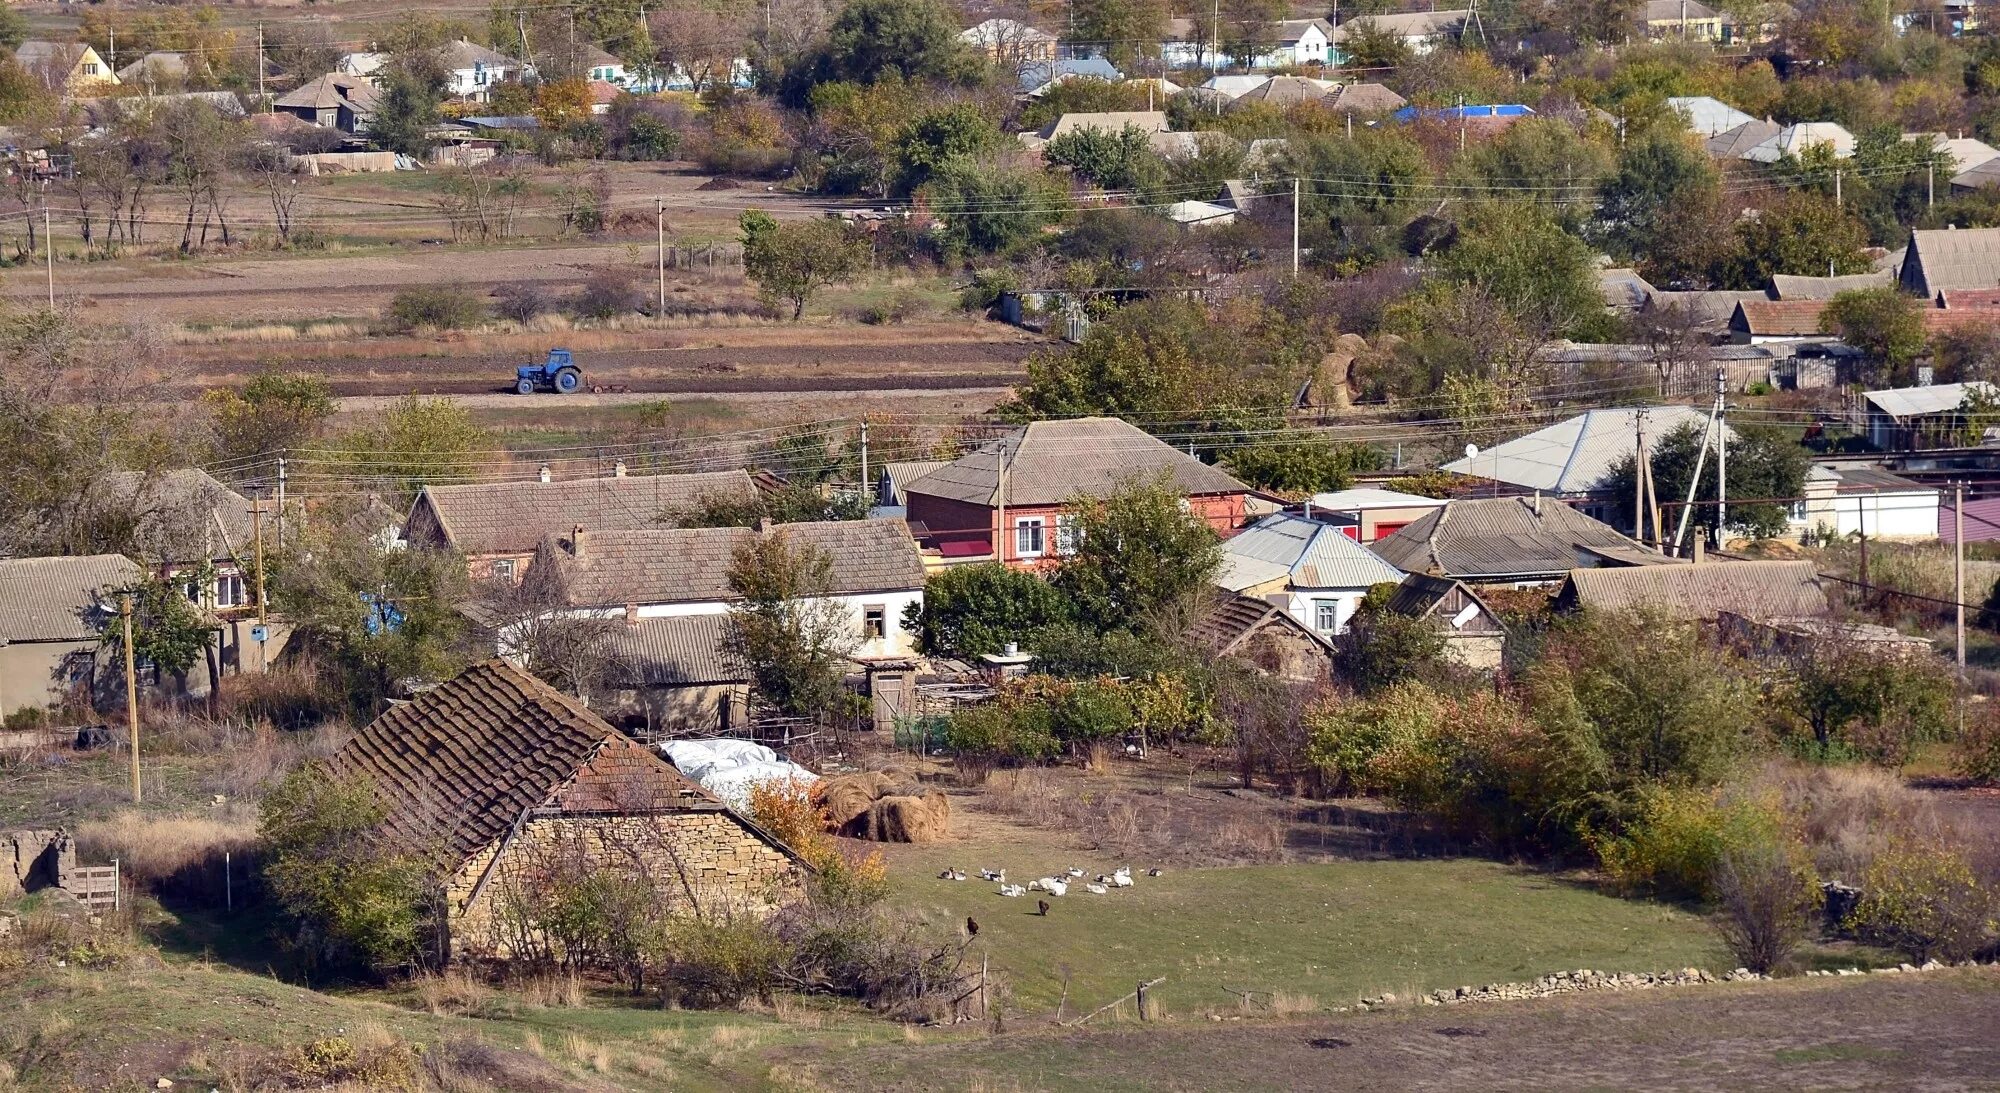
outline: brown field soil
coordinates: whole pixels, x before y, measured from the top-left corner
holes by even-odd
[[[1041,1090],[1559,1089],[1991,1089],[2000,1079],[2000,972],[1989,967],[1914,975],[1876,974],[1861,978],[1736,984],[1459,1007],[1414,1007],[1304,1021],[1254,1022],[1167,1021],[1088,1031],[1037,1029],[979,1041],[876,1046],[831,1059],[802,1049],[780,1053],[821,1088]]]

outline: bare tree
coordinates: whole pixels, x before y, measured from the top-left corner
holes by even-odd
[[[626,682],[632,674],[629,665],[613,648],[615,638],[627,625],[623,620],[570,608],[558,576],[545,567],[531,567],[529,578],[518,584],[498,579],[481,590],[481,599],[496,622],[502,652],[545,681],[586,701],[604,688]]]
[[[274,222],[282,244],[290,245],[297,204],[302,194],[301,173],[291,154],[286,149],[265,147],[251,158],[250,173],[260,184],[273,210]]]
[[[682,3],[648,15],[648,30],[656,46],[655,61],[669,72],[677,71],[688,79],[696,93],[732,83],[734,65],[749,45],[751,17],[747,10],[718,8],[709,5]]]
[[[1660,395],[1683,394],[1682,386],[1699,380],[1713,358],[1712,341],[1692,307],[1678,302],[1649,306],[1632,318],[1633,333],[1645,349],[1657,375]]]
[[[241,123],[223,117],[205,102],[177,102],[160,111],[157,119],[158,131],[165,148],[168,179],[183,200],[185,213],[180,250],[185,253],[206,245],[211,222],[219,227],[223,244],[229,245],[231,237],[226,215],[226,180],[245,154],[246,142]],[[196,215],[202,216],[199,236],[196,231]]]
[[[459,166],[446,172],[442,189],[434,200],[451,227],[454,240],[473,239],[483,242],[506,239],[512,234],[517,211],[530,188],[524,170],[510,158],[494,160],[480,166]]]

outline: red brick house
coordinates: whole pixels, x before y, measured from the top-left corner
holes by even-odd
[[[919,543],[946,563],[996,560],[995,541],[1000,543],[999,561],[1028,568],[1068,552],[1074,544],[1066,510],[1080,496],[1106,496],[1131,479],[1151,480],[1165,473],[1186,498],[1189,508],[1225,536],[1245,522],[1249,486],[1117,418],[1085,418],[1037,422],[925,475],[904,488],[908,520]]]

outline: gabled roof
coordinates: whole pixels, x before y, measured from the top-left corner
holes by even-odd
[[[363,778],[372,784],[387,812],[381,827],[389,843],[450,870],[507,832],[533,808],[586,813],[653,813],[667,811],[725,811],[723,804],[649,750],[628,739],[577,701],[503,661],[481,663],[375,718],[327,761],[336,778]]]
[[[1830,145],[1836,158],[1849,158],[1855,153],[1856,141],[1851,132],[1838,124],[1826,122],[1811,122],[1786,126],[1778,133],[1744,153],[1741,158],[1753,162],[1774,163],[1787,156],[1797,157],[1814,147]]]
[[[1668,308],[1685,308],[1703,329],[1718,332],[1727,328],[1736,311],[1737,305],[1747,300],[1760,301],[1768,299],[1768,295],[1760,291],[1729,290],[1685,291],[1656,290],[1650,297],[1645,310],[1652,311]]]
[[[1360,82],[1341,85],[1331,90],[1323,104],[1341,112],[1366,114],[1391,113],[1407,104],[1407,99],[1380,83]]]
[[[1326,522],[1282,512],[1266,517],[1223,542],[1223,561],[1214,583],[1235,593],[1283,576],[1290,587],[1366,589],[1380,583],[1399,581],[1403,574]]]
[[[1586,564],[1653,565],[1672,561],[1554,499],[1516,497],[1454,500],[1370,546],[1384,560],[1407,572],[1476,579],[1515,580],[1551,579]]]
[[[945,466],[946,461],[901,461],[884,464],[880,473],[880,482],[887,484],[889,505],[905,505],[904,489],[911,483]]]
[[[189,72],[186,53],[167,51],[154,51],[119,69],[117,74],[121,82],[147,79],[172,80],[185,79]]]
[[[1333,41],[1343,41],[1353,33],[1353,28],[1364,22],[1371,23],[1378,31],[1405,38],[1424,38],[1449,33],[1457,33],[1470,16],[1469,8],[1455,10],[1405,12],[1355,16],[1344,21],[1333,29]]]
[[[1297,43],[1315,29],[1330,40],[1333,32],[1333,25],[1323,18],[1310,18],[1306,19],[1281,20],[1276,23],[1275,40],[1282,45],[1291,45]]]
[[[1004,465],[1008,505],[1054,505],[1068,502],[1081,495],[1105,496],[1134,478],[1149,480],[1164,472],[1170,476],[1173,487],[1186,496],[1249,493],[1247,485],[1117,418],[1095,417],[1035,422],[908,485],[904,493],[939,497],[990,507],[996,506]]]
[[[1054,84],[1074,79],[1094,79],[1115,82],[1123,79],[1123,74],[1107,60],[1100,57],[1083,58],[1060,58],[1035,62],[1022,66],[1018,78],[1018,88],[1034,97],[1044,93],[1046,88]]]
[[[1876,466],[1832,466],[1817,463],[1808,471],[1807,482],[1833,482],[1837,492],[1858,492],[1916,494],[1927,494],[1936,499],[1942,492],[1939,488],[1901,477]]]
[[[2000,309],[2000,287],[1984,289],[1941,290],[1936,295],[1935,304],[1938,309],[1990,310]]]
[[[1922,134],[1934,138],[1933,147],[1944,152],[1951,159],[1951,168],[1955,176],[2000,159],[2000,150],[1978,139],[1969,137],[1948,137],[1942,134]]]
[[[1303,639],[1319,650],[1327,651],[1331,648],[1324,637],[1302,623],[1289,613],[1265,601],[1235,593],[1211,597],[1200,616],[1190,627],[1186,636],[1190,645],[1216,657],[1233,655],[1243,651],[1259,636],[1276,632],[1286,638]]]
[[[1018,20],[1003,18],[990,18],[960,32],[959,41],[989,49],[1006,46],[1053,44],[1059,40],[1055,36]]]
[[[447,43],[442,49],[441,56],[446,66],[453,70],[472,69],[476,66],[504,69],[517,69],[521,67],[519,62],[485,46],[458,39]]]
[[[1443,465],[1444,470],[1510,484],[1520,488],[1560,494],[1588,493],[1603,488],[1618,465],[1633,456],[1642,425],[1649,455],[1670,434],[1685,425],[1705,428],[1708,415],[1684,405],[1652,407],[1592,410]]]
[[[1770,294],[1780,301],[1813,300],[1828,300],[1843,292],[1891,286],[1896,284],[1895,270],[1887,268],[1866,273],[1842,276],[1820,277],[1774,274],[1771,279]]]
[[[1356,487],[1351,489],[1314,494],[1309,502],[1315,510],[1336,511],[1361,511],[1389,508],[1436,508],[1445,504],[1445,500],[1387,489],[1371,487]]]
[[[1784,337],[1812,337],[1822,334],[1821,317],[1829,301],[1823,299],[1803,299],[1799,300],[1745,300],[1739,304],[1730,322],[1731,329],[1755,336]]]
[[[635,685],[673,687],[751,682],[752,677],[747,666],[727,651],[725,639],[728,627],[728,614],[706,614],[686,616],[643,618],[632,624],[622,625],[611,632],[604,652],[618,661],[628,679]]]
[[[1259,104],[1283,108],[1306,102],[1319,102],[1330,96],[1325,82],[1297,76],[1277,76],[1236,97],[1225,109],[1232,110]]]
[[[16,61],[25,67],[52,64],[71,66],[78,62],[90,48],[86,43],[30,39],[21,41],[13,50]]]
[[[323,110],[345,106],[364,114],[372,111],[376,97],[375,89],[364,78],[336,73],[328,73],[312,80],[274,100],[273,106],[279,108]]]
[[[43,641],[95,641],[101,621],[116,608],[106,608],[103,597],[111,590],[131,587],[144,577],[140,567],[120,554],[73,557],[18,558],[0,560],[0,644]]]
[[[1145,132],[1163,132],[1169,129],[1167,115],[1162,111],[1108,111],[1104,112],[1082,112],[1065,114],[1044,128],[1038,135],[1049,140],[1083,129],[1097,129],[1116,134],[1131,126]]]
[[[2000,228],[1917,230],[1912,232],[1900,278],[1901,283],[1913,291],[1929,295],[1941,290],[2000,287]]]
[[[1735,108],[1720,100],[1709,96],[1675,96],[1666,99],[1666,107],[1687,115],[1689,130],[1706,138],[1716,137],[1756,120],[1753,116]]]
[[[140,517],[131,544],[146,560],[181,564],[234,557],[248,559],[255,530],[248,500],[199,468],[179,468],[155,476],[137,472],[117,472],[107,477],[105,490],[116,504],[134,506]]]
[[[1631,311],[1644,308],[1657,289],[1634,269],[1618,267],[1599,269],[1598,274],[1600,292],[1605,305],[1613,309]]]
[[[549,535],[568,534],[577,524],[596,531],[661,527],[661,517],[670,510],[689,507],[708,497],[752,498],[756,492],[746,471],[738,470],[700,474],[636,476],[548,482],[515,482],[425,486],[412,509],[413,520],[426,506],[436,515],[450,545],[465,554],[530,553]]]
[[[825,553],[831,565],[832,594],[855,594],[922,589],[925,575],[921,555],[905,524],[900,519],[816,522],[772,525],[767,532],[745,527],[584,531],[580,543],[574,533],[547,539],[534,557],[534,572],[552,569],[564,604],[574,607],[597,607],[630,604],[717,603],[737,600],[727,578],[736,550],[761,534],[782,535]]]
[[[1232,99],[1258,87],[1273,77],[1265,74],[1244,74],[1242,75],[1222,75],[1212,76],[1201,85],[1201,89],[1214,91],[1227,96]]]
[[[1743,159],[1750,152],[1783,132],[1783,127],[1773,122],[1764,120],[1753,120],[1709,138],[1705,146],[1710,157],[1725,159]]]
[[[1458,593],[1482,612],[1490,629],[1505,633],[1505,624],[1476,591],[1462,581],[1449,577],[1412,573],[1405,577],[1396,591],[1383,606],[1385,610],[1402,616],[1419,619],[1432,617],[1441,605]],[[1455,624],[1454,629],[1464,628]]]
[[[1990,396],[2000,396],[2000,387],[1981,381],[1863,392],[1863,398],[1873,408],[1891,417],[1900,418],[1929,415],[1955,411],[1964,402],[1967,390],[1978,389]]]
[[[1950,179],[1950,184],[1956,187],[1974,189],[2000,184],[2000,159],[1993,159],[1975,165],[1965,169]]]
[[[1579,569],[1570,573],[1554,601],[1558,609],[1588,608],[1607,611],[1651,610],[1683,620],[1712,620],[1722,611],[1753,619],[1826,616],[1829,603],[1812,561],[1761,560],[1611,569]]]

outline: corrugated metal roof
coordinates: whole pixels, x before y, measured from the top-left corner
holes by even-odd
[[[1003,460],[1007,470],[1007,504],[1014,505],[1064,504],[1081,495],[1106,496],[1131,479],[1150,479],[1165,471],[1183,495],[1248,493],[1248,488],[1223,472],[1117,418],[1095,417],[1035,422],[904,487],[906,492],[989,506],[995,505]]]
[[[882,472],[883,479],[887,485],[887,496],[883,503],[895,506],[905,506],[904,490],[911,483],[945,466],[945,461],[906,461],[884,464]]]
[[[107,554],[78,557],[23,558],[0,560],[0,643],[94,640],[107,610],[100,600],[107,591],[136,584],[143,575],[138,565],[121,555]]]
[[[436,513],[451,545],[465,554],[530,553],[546,535],[567,535],[579,524],[593,530],[660,528],[668,510],[692,506],[709,497],[748,499],[756,494],[748,474],[741,469],[723,472],[679,475],[642,475],[547,482],[515,482],[425,486],[412,511],[428,506]]]
[[[1705,138],[1714,137],[1757,119],[1752,116],[1710,96],[1676,96],[1665,99],[1667,107],[1688,116],[1688,129]]]
[[[1837,489],[1885,491],[1938,495],[1941,491],[1936,488],[1896,475],[1875,466],[1839,467],[1820,465],[1811,469],[1808,478],[1821,480],[1830,479],[1838,483]]]
[[[1372,487],[1357,487],[1344,490],[1316,494],[1309,500],[1314,509],[1338,512],[1355,512],[1384,508],[1442,507],[1444,500],[1392,490]]]
[[[1392,12],[1377,14],[1354,15],[1334,28],[1333,41],[1338,42],[1344,41],[1358,25],[1365,24],[1372,27],[1376,32],[1410,39],[1431,37],[1457,31],[1470,17],[1469,8],[1437,11]]]
[[[1506,483],[1529,489],[1562,494],[1586,493],[1603,487],[1619,463],[1633,455],[1638,435],[1637,420],[1642,413],[1647,452],[1651,454],[1668,435],[1684,425],[1705,428],[1708,415],[1686,406],[1653,407],[1593,410],[1495,446],[1468,459],[1464,458],[1443,465],[1444,470]]]
[[[1636,310],[1645,306],[1655,291],[1655,287],[1632,268],[1604,268],[1598,271],[1600,293],[1605,305],[1615,309]]]
[[[1963,402],[1968,388],[1975,387],[1985,390],[1988,395],[2000,394],[2000,389],[1983,381],[1972,381],[1968,383],[1941,384],[1924,387],[1903,388],[1864,392],[1863,398],[1876,409],[1894,418],[1900,418],[1941,413],[1957,409]]]
[[[1773,122],[1758,120],[1752,120],[1723,133],[1711,137],[1706,143],[1706,149],[1711,157],[1723,159],[1742,159],[1752,150],[1762,145],[1782,132],[1783,127]]]
[[[1380,558],[1407,572],[1469,578],[1532,580],[1558,577],[1600,555],[1630,564],[1671,564],[1673,560],[1649,550],[1602,523],[1552,499],[1515,497],[1509,498],[1457,499],[1369,546]]]
[[[1280,567],[1291,575],[1289,583],[1296,587],[1365,589],[1379,583],[1400,581],[1403,574],[1330,525],[1283,512],[1266,517],[1222,543],[1225,558]],[[1256,566],[1246,566],[1245,572],[1256,572]]]
[[[1778,560],[1600,569],[1579,569],[1570,573],[1557,597],[1557,605],[1611,611],[1654,610],[1679,619],[1710,620],[1723,610],[1752,619],[1825,616],[1830,607],[1812,562]]]
[[[646,618],[615,630],[607,643],[607,654],[617,658],[633,681],[647,686],[681,686],[749,682],[751,677],[747,666],[724,649],[729,617],[723,613],[669,618]]]
[[[1752,162],[1775,163],[1787,156],[1798,157],[1811,148],[1830,145],[1836,158],[1848,158],[1855,154],[1856,140],[1851,132],[1838,124],[1829,122],[1809,122],[1785,126],[1780,132],[1744,153],[1741,158]]]
[[[1828,300],[1842,292],[1892,286],[1896,283],[1895,271],[1887,268],[1862,274],[1827,277],[1817,277],[1777,274],[1771,278],[1771,292],[1779,301]]]

